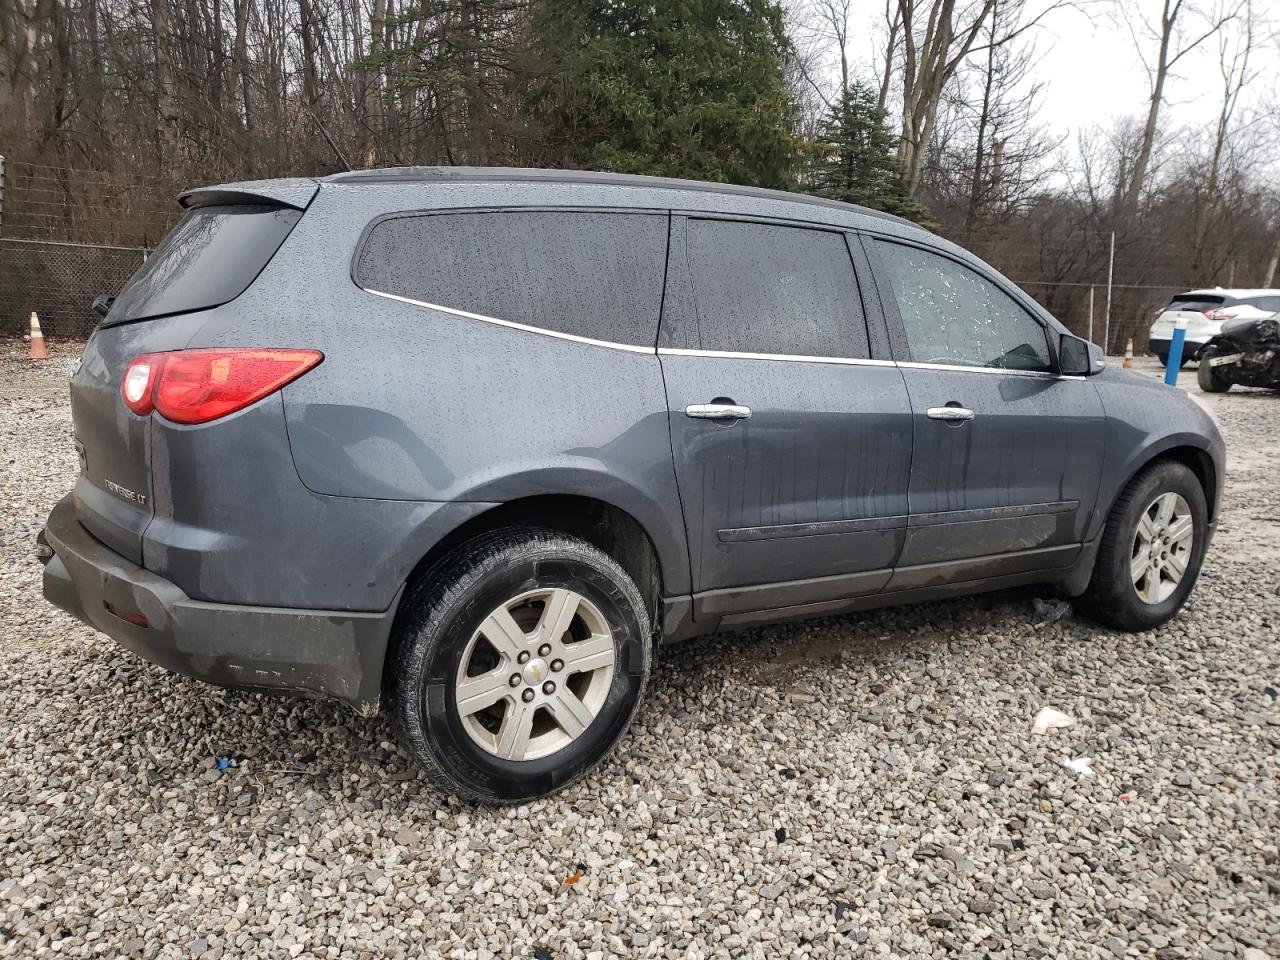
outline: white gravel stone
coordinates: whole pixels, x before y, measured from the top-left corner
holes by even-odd
[[[642,716],[613,759],[561,796],[513,808],[469,807],[427,790],[381,720],[364,720],[336,705],[217,690],[148,666],[44,603],[32,543],[50,506],[70,488],[76,469],[65,383],[75,352],[56,344],[48,364],[30,366],[15,343],[0,352],[0,420],[5,464],[0,512],[0,957],[770,957],[1280,957],[1280,535],[1280,396],[1239,391],[1212,398],[1233,458],[1223,513],[1202,580],[1184,612],[1164,628],[1139,637],[1109,632],[1073,616],[1047,620],[1036,589],[757,630],[664,651]],[[1032,718],[1051,702],[1077,721],[1047,737],[1031,735]],[[1092,779],[1060,766],[1063,755],[1092,757]],[[216,756],[246,758],[220,773]]]

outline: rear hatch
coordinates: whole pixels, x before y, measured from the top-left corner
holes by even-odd
[[[1179,319],[1186,320],[1186,335],[1189,340],[1206,341],[1218,332],[1222,321],[1209,318],[1209,314],[1228,306],[1235,301],[1224,295],[1205,295],[1195,294],[1175,297],[1154,322],[1148,334],[1151,339],[1170,340]]]
[[[204,311],[232,301],[251,285],[303,214],[301,207],[264,196],[221,188],[187,197],[190,209],[127,284],[89,341],[71,380],[73,431],[82,471],[75,485],[75,505],[79,520],[96,538],[134,563],[142,564],[142,536],[153,515],[153,479],[151,471],[151,418],[135,416],[123,403],[120,381],[130,360],[138,354],[183,349],[205,320]]]

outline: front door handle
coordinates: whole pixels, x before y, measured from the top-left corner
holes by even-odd
[[[951,422],[972,421],[976,415],[973,410],[957,406],[929,407],[926,414],[931,419]]]
[[[751,409],[746,406],[728,403],[708,403],[706,404],[692,404],[687,406],[685,410],[686,415],[691,418],[717,420],[732,420],[747,419],[751,417]]]

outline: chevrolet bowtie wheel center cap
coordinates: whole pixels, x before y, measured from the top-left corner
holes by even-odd
[[[530,686],[535,686],[541,683],[548,675],[550,671],[547,662],[541,658],[536,658],[527,662],[522,669],[522,676],[524,683]]]

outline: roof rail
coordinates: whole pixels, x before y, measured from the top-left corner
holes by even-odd
[[[711,193],[797,202],[841,210],[905,225],[927,232],[924,228],[902,217],[840,201],[781,190],[671,178],[572,170],[525,168],[447,166],[411,166],[373,169],[338,173],[322,179],[325,183],[353,184],[476,182],[541,182],[604,185]]]

